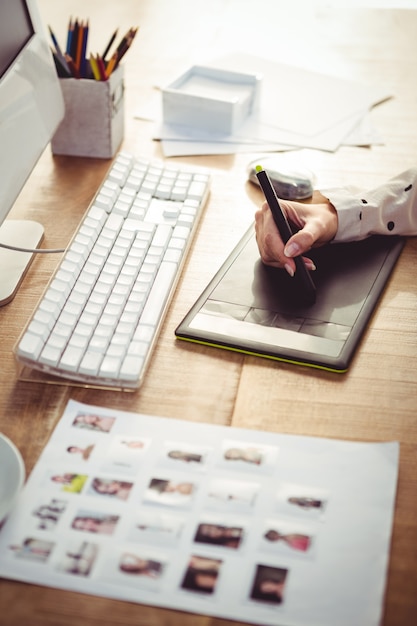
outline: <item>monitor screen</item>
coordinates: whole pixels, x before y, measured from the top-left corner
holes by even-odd
[[[63,99],[48,39],[38,11],[36,0],[1,0],[0,5],[0,243],[9,243],[25,245],[26,241],[25,232],[32,228],[25,229],[23,224],[17,223],[17,227],[10,231],[7,216],[27,179],[63,117],[64,111]],[[10,266],[4,267],[8,261],[1,250],[0,259],[0,304],[2,300],[2,283],[10,283]],[[19,264],[19,261],[13,260],[11,264]]]
[[[2,77],[7,69],[12,65],[18,55],[34,34],[33,26],[27,8],[26,3],[22,0],[2,0],[2,11],[7,10],[7,19],[0,20],[0,77]]]

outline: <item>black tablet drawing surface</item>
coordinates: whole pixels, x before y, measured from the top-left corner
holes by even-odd
[[[316,302],[308,307],[298,301],[291,277],[283,270],[265,266],[260,260],[252,225],[174,332],[177,338],[268,358],[320,368],[340,373],[346,371],[363,333],[404,245],[404,238],[375,236],[359,242],[327,245],[313,250],[310,255],[317,267],[314,276],[317,292]]]

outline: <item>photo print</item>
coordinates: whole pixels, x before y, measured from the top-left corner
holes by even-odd
[[[119,570],[125,574],[131,576],[144,577],[152,579],[157,579],[161,577],[164,566],[164,564],[160,561],[149,558],[144,558],[144,556],[131,552],[124,552],[121,556],[119,562]]]
[[[263,525],[260,545],[260,549],[267,551],[269,553],[274,553],[290,557],[297,557],[312,558],[314,554],[316,546],[315,531],[309,526],[300,524],[296,522],[288,520],[272,519],[267,519]]]
[[[241,546],[244,535],[244,529],[243,525],[234,524],[230,522],[222,521],[221,522],[217,519],[204,516],[197,525],[193,539],[195,543],[199,543],[236,550]]]
[[[130,546],[120,547],[116,550],[112,549],[108,551],[101,565],[100,578],[110,583],[137,588],[140,587],[149,591],[158,591],[168,566],[168,558],[158,550],[153,550],[143,546]]]
[[[72,423],[73,427],[96,432],[99,433],[110,433],[116,421],[116,418],[98,414],[85,412],[78,412]]]
[[[58,491],[68,493],[80,494],[83,490],[88,477],[88,475],[69,472],[59,473],[49,472],[47,481],[49,486],[55,486]]]
[[[250,599],[256,601],[266,603],[270,605],[280,605],[284,600],[284,595],[285,587],[288,571],[286,568],[276,567],[268,565],[257,564],[250,594]]]
[[[116,500],[127,501],[134,483],[112,478],[93,477],[87,491],[87,495],[91,495],[100,496]]]
[[[144,500],[150,503],[174,507],[185,507],[190,506],[196,492],[196,484],[187,480],[183,481],[155,477],[151,479],[145,492]]]
[[[208,503],[211,507],[219,509],[225,509],[239,511],[249,511],[254,507],[257,496],[261,486],[257,483],[247,481],[227,480],[221,478],[210,481],[207,494],[208,499]]]
[[[185,574],[181,583],[181,588],[189,591],[196,592],[201,594],[210,595],[215,593],[221,566],[222,560],[196,555],[192,555],[188,562]]]
[[[174,441],[164,443],[164,452],[161,461],[164,465],[193,471],[205,471],[207,459],[211,451],[210,448],[200,446],[197,444],[192,445],[188,443]]]
[[[57,570],[69,574],[86,577],[90,575],[92,569],[97,557],[99,549],[97,544],[89,542],[75,542],[73,541],[65,546],[65,553],[58,563]]]
[[[103,461],[102,470],[110,472],[113,470],[121,470],[125,473],[136,474],[139,468],[145,454],[151,443],[149,438],[126,435],[120,435],[111,439],[110,444],[106,452]]]
[[[65,450],[66,454],[70,455],[73,460],[88,461],[95,447],[95,445],[91,443],[89,444],[78,444],[70,443],[70,445],[66,446]]]
[[[117,524],[120,516],[101,512],[85,510],[79,510],[73,519],[71,524],[71,528],[78,531],[97,534],[112,535],[115,530]]]
[[[326,509],[328,505],[329,496],[327,491],[309,486],[296,484],[284,484],[277,493],[276,508],[280,513],[306,520],[323,520]]]
[[[222,444],[221,458],[222,466],[239,471],[255,471],[272,472],[275,467],[278,455],[278,448],[275,446],[270,446],[259,444],[252,444],[248,442],[229,440],[225,440]]]
[[[63,500],[52,498],[48,503],[42,504],[33,510],[32,513],[36,521],[36,529],[45,530],[52,531],[58,523],[66,509],[67,505],[67,502]]]
[[[45,563],[49,558],[55,545],[54,542],[33,537],[28,537],[18,544],[13,544],[9,546],[9,550],[18,558],[41,563]]]
[[[139,512],[128,535],[130,541],[149,543],[153,543],[157,545],[172,546],[176,545],[184,528],[186,520],[183,518],[168,514],[144,510]]]

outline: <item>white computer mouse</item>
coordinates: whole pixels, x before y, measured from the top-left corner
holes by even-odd
[[[260,157],[256,160],[250,162],[247,169],[248,175],[248,179],[255,184],[260,185],[256,176],[256,166],[261,165],[267,172],[278,198],[290,200],[299,200],[306,199],[312,196],[314,187],[315,175],[309,170],[301,166],[292,164],[281,156],[275,155]]]

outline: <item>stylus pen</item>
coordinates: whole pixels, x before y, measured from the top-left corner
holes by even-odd
[[[259,165],[256,168],[256,175],[267,202],[269,206],[274,220],[284,244],[289,240],[293,233],[285,214],[282,210],[278,199],[267,172]],[[294,277],[299,283],[302,292],[300,295],[310,304],[314,303],[316,298],[316,288],[301,256],[296,256],[294,260],[296,267],[296,271]]]

